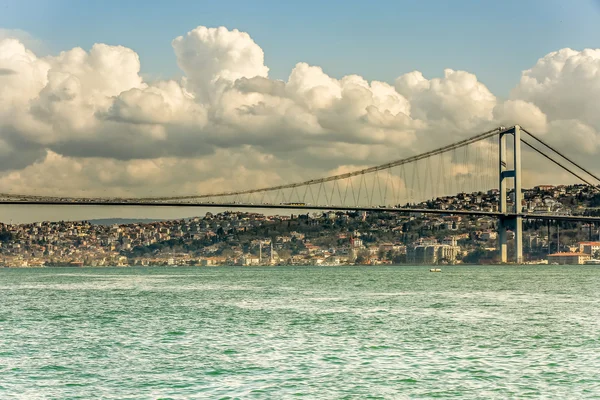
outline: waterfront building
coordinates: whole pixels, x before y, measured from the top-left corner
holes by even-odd
[[[415,246],[409,249],[407,255],[409,263],[416,264],[436,264],[440,262],[454,263],[455,262],[460,251],[460,246],[452,246],[445,244],[425,244]]]
[[[243,265],[249,266],[250,265],[259,265],[260,263],[260,258],[255,256],[249,255],[250,254],[246,255],[245,255],[243,259]]]
[[[556,263],[562,265],[574,265],[583,264],[587,260],[591,259],[591,255],[587,254],[579,252],[580,253],[572,253],[564,252],[562,253],[556,253],[548,255],[548,263]]]

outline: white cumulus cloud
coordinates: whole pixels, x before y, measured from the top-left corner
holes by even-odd
[[[561,50],[548,54],[524,74],[507,101],[499,101],[473,73],[446,69],[441,77],[426,78],[419,70],[399,76],[393,84],[369,80],[357,75],[332,77],[320,67],[299,62],[286,80],[270,79],[262,48],[244,31],[199,26],[172,41],[174,56],[185,76],[180,80],[145,81],[140,74],[140,58],[131,48],[96,43],[90,50],[74,48],[53,56],[38,57],[18,36],[0,35],[0,155],[0,190],[46,193],[156,195],[193,193],[282,183],[323,175],[361,165],[373,165],[431,149],[499,125],[520,124],[574,153],[579,152],[592,159],[600,152],[600,118],[595,106],[600,102],[600,50]]]
[[[186,75],[186,81],[189,85],[190,90],[207,99],[211,98],[216,85],[235,81],[241,77],[250,78],[257,76],[267,77],[269,69],[264,65],[264,52],[247,33],[235,29],[231,31],[223,27],[211,28],[200,26],[173,40],[172,45],[174,49],[178,64]]]

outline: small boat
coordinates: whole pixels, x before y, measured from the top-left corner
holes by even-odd
[[[434,268],[430,269],[430,272],[441,272],[441,269],[437,268]]]

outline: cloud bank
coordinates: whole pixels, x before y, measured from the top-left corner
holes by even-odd
[[[140,58],[131,48],[96,44],[88,51],[77,47],[54,56],[39,57],[19,38],[4,33],[0,38],[0,191],[18,193],[88,195],[159,195],[201,193],[282,183],[388,161],[439,146],[496,126],[518,123],[540,134],[572,155],[581,155],[591,167],[600,150],[600,50],[560,50],[543,56],[532,68],[525,71],[508,99],[502,102],[469,72],[446,69],[441,77],[429,79],[417,70],[400,76],[392,83],[366,80],[360,76],[331,77],[318,66],[298,62],[285,81],[269,78],[263,50],[246,32],[200,26],[172,41],[173,52],[184,75],[181,80],[145,81],[140,74]]]

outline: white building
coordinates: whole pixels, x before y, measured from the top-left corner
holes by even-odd
[[[600,242],[596,241],[592,242],[580,242],[579,245],[579,252],[591,255],[592,256],[598,251],[600,251]]]
[[[556,253],[548,255],[548,263],[556,263],[562,265],[574,265],[583,264],[587,260],[591,258],[589,254],[581,253]]]
[[[247,265],[245,266],[252,265],[258,265],[260,264],[260,260],[259,257],[254,256],[250,255],[246,255],[243,259],[243,265]]]

